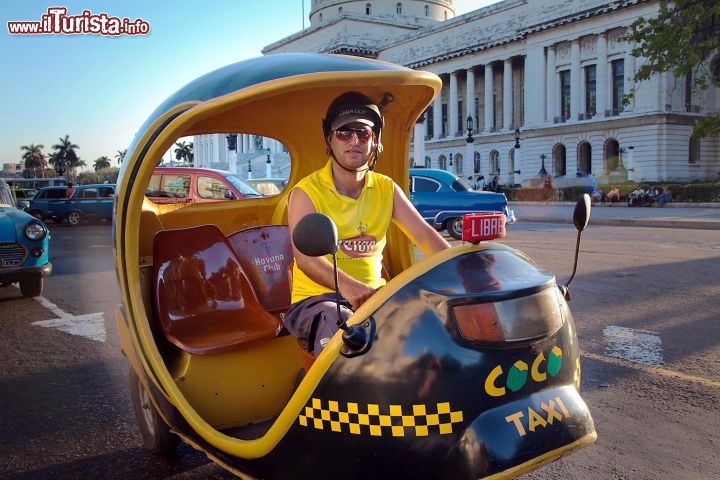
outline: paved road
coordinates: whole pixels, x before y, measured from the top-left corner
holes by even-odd
[[[663,208],[651,207],[628,207],[624,205],[616,205],[612,206],[598,205],[592,208],[590,224],[601,225],[631,226],[720,230],[720,204],[713,206],[704,203],[702,207],[690,206],[686,204]],[[574,203],[568,202],[551,203],[529,202],[509,202],[510,209],[514,209],[518,222],[530,221],[537,222],[554,222],[572,223],[572,218]]]

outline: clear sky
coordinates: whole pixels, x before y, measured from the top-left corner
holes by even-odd
[[[261,55],[261,48],[310,26],[308,16],[311,0],[207,0],[203,2],[186,0],[165,1],[143,0],[67,0],[63,2],[30,0],[4,0],[0,9],[2,28],[0,35],[0,163],[20,163],[23,145],[42,144],[47,155],[65,134],[79,147],[78,154],[90,170],[98,157],[105,155],[114,163],[118,151],[127,148],[139,127],[161,102],[187,83],[204,74],[231,63]],[[150,28],[149,35],[104,36],[97,34],[11,35],[7,21],[39,21],[54,6],[67,7],[67,15],[81,15],[85,9],[96,15],[146,21]],[[457,15],[497,2],[496,0],[453,0]]]

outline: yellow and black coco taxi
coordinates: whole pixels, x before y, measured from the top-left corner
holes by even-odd
[[[596,441],[594,422],[580,394],[580,358],[575,325],[565,298],[566,289],[524,254],[495,241],[467,242],[416,262],[412,245],[400,230],[391,226],[383,260],[388,283],[358,309],[317,358],[308,356],[282,326],[281,318],[289,303],[292,239],[286,224],[287,193],[297,181],[327,162],[320,121],[332,99],[347,91],[359,91],[380,103],[385,120],[384,149],[375,168],[408,190],[409,139],[417,119],[440,92],[442,82],[436,75],[387,63],[345,56],[317,54],[276,54],[233,64],[196,79],[161,104],[140,130],[126,154],[118,182],[113,232],[117,274],[123,302],[116,313],[121,347],[130,364],[130,389],[145,447],[158,453],[171,453],[182,440],[243,479],[453,479],[512,478]],[[255,139],[270,138],[282,145],[290,161],[287,188],[277,195],[198,204],[155,204],[145,196],[154,168],[177,140],[205,134],[239,134]],[[467,228],[500,233],[505,226],[484,220],[500,221],[494,214],[478,214]],[[328,240],[317,226],[317,242]]]

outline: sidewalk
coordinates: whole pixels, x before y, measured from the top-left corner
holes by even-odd
[[[654,207],[628,207],[624,204],[615,204],[611,206],[600,204],[593,205],[591,213],[590,224],[601,225],[695,229],[720,230],[720,204],[684,204],[672,203],[662,208]],[[571,202],[519,202],[513,201],[508,204],[510,209],[514,210],[518,223],[527,222],[538,222],[571,223],[575,204]]]

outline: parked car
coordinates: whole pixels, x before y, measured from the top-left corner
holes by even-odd
[[[240,199],[250,197],[258,197],[262,195],[238,177],[230,172],[216,169],[184,167],[156,167],[153,172],[150,183],[146,191],[146,195],[152,202],[160,204],[177,203],[201,203]]]
[[[506,224],[515,223],[515,216],[513,211],[508,209],[507,197],[502,193],[482,191],[476,191],[460,177],[450,172],[438,169],[412,168],[410,172],[411,201],[420,213],[422,217],[438,230],[447,230],[448,234],[456,239],[462,239],[462,216],[468,213],[483,212],[504,212],[506,219]]]
[[[246,180],[246,183],[262,194],[265,195],[276,195],[283,191],[287,185],[287,179],[279,178],[260,178],[258,179],[252,179]]]
[[[34,297],[41,295],[43,288],[43,279],[51,273],[52,265],[49,261],[49,245],[50,233],[45,224],[23,211],[17,208],[13,197],[5,181],[0,178],[0,286],[5,287],[18,282],[22,295],[27,298]]]
[[[37,193],[37,189],[17,187],[19,188],[10,188],[15,200],[17,208],[24,210],[29,206],[29,201],[34,198]]]
[[[66,197],[67,187],[49,187],[41,188],[37,195],[29,202],[28,213],[41,220],[51,219],[58,224],[66,220],[72,225],[79,225],[85,220],[92,220],[99,221],[112,219],[115,190],[115,184],[90,184],[76,186],[70,197]]]

